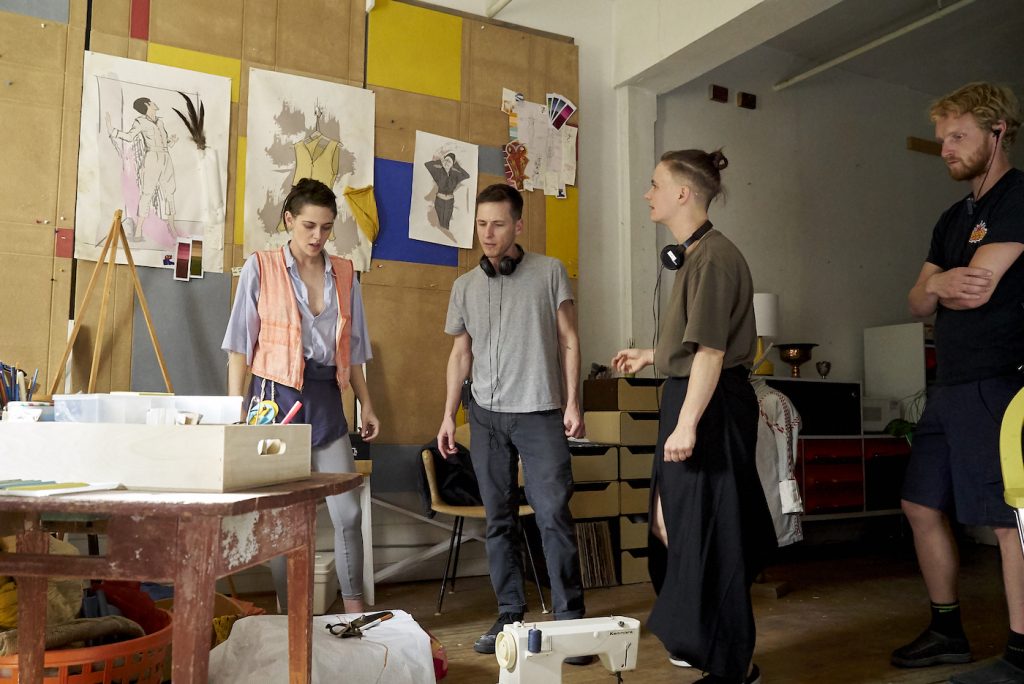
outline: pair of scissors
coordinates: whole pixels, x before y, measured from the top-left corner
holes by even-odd
[[[333,636],[340,638],[362,638],[363,632],[393,617],[393,613],[389,611],[383,611],[378,613],[366,614],[347,623],[340,621],[334,624],[326,624],[325,627]]]

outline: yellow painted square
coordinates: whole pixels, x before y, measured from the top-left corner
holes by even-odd
[[[546,255],[561,259],[567,270],[570,278],[578,278],[578,192],[576,186],[566,186],[566,199],[558,199],[552,196],[545,196],[546,226]]]
[[[148,62],[155,63],[231,78],[231,101],[237,103],[239,99],[239,90],[241,70],[241,60],[197,51],[167,46],[150,42],[148,48]]]
[[[369,84],[459,101],[461,97],[462,18],[450,14],[387,0],[378,0],[369,16],[367,59],[367,80]]]
[[[244,197],[247,142],[247,137],[239,136],[237,140],[236,168],[235,175],[236,182],[235,191],[234,230],[234,245],[244,245]]]

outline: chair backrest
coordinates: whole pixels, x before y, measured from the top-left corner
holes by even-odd
[[[1024,390],[1020,390],[1011,401],[1004,414],[1000,433],[1000,457],[1004,489],[1004,499],[1008,505],[1016,509],[1024,508],[1024,454],[1022,454],[1022,427],[1024,427]]]
[[[424,471],[430,494],[431,508],[435,508],[444,503],[440,496],[439,490],[437,484],[437,479],[434,462],[434,458],[432,450],[428,448],[424,448],[421,453]]]

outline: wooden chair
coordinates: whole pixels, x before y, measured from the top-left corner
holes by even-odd
[[[1004,500],[1015,512],[1018,524],[1018,532],[1024,547],[1024,493],[1024,454],[1022,454],[1022,427],[1024,427],[1024,390],[1021,390],[1011,401],[1004,414],[1001,425],[1000,442],[1000,455],[1004,489]]]
[[[450,581],[452,593],[454,591],[460,549],[463,542],[462,535],[465,518],[485,520],[486,516],[484,506],[454,505],[448,504],[443,500],[438,487],[435,469],[433,452],[428,448],[422,450],[421,456],[431,498],[431,508],[434,512],[452,516],[454,518],[447,559],[437,603],[436,614],[440,616],[446,589]],[[538,592],[543,613],[548,613],[528,537],[520,523],[519,530]],[[520,520],[535,513],[530,505],[520,505],[517,513]],[[519,480],[522,483],[522,468],[520,463]]]

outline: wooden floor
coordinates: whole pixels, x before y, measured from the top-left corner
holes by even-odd
[[[781,598],[755,596],[758,637],[755,660],[761,667],[764,684],[844,684],[886,682],[902,684],[944,683],[951,674],[977,665],[903,670],[889,666],[890,650],[916,637],[927,621],[927,600],[909,544],[905,540],[875,548],[858,545],[838,545],[790,550],[768,572],[767,580],[788,582],[791,592]],[[473,642],[495,619],[494,597],[486,577],[460,578],[455,592],[446,596],[443,615],[433,615],[439,583],[429,582],[384,585],[377,588],[378,608],[405,609],[446,645],[451,666],[445,684],[494,684],[499,675],[494,657],[474,653]],[[996,657],[1006,644],[1007,620],[1000,579],[998,551],[991,547],[971,545],[963,547],[962,596],[965,626],[976,659]],[[650,584],[642,584],[587,591],[586,599],[588,616],[619,614],[646,620],[654,596]],[[701,673],[674,667],[668,661],[659,641],[644,629],[641,639],[637,671],[624,673],[622,681],[649,684],[694,682]],[[584,667],[563,666],[563,683],[615,682],[599,663]],[[531,612],[526,619],[544,620],[550,617]],[[535,588],[530,586],[530,602],[535,600]]]

